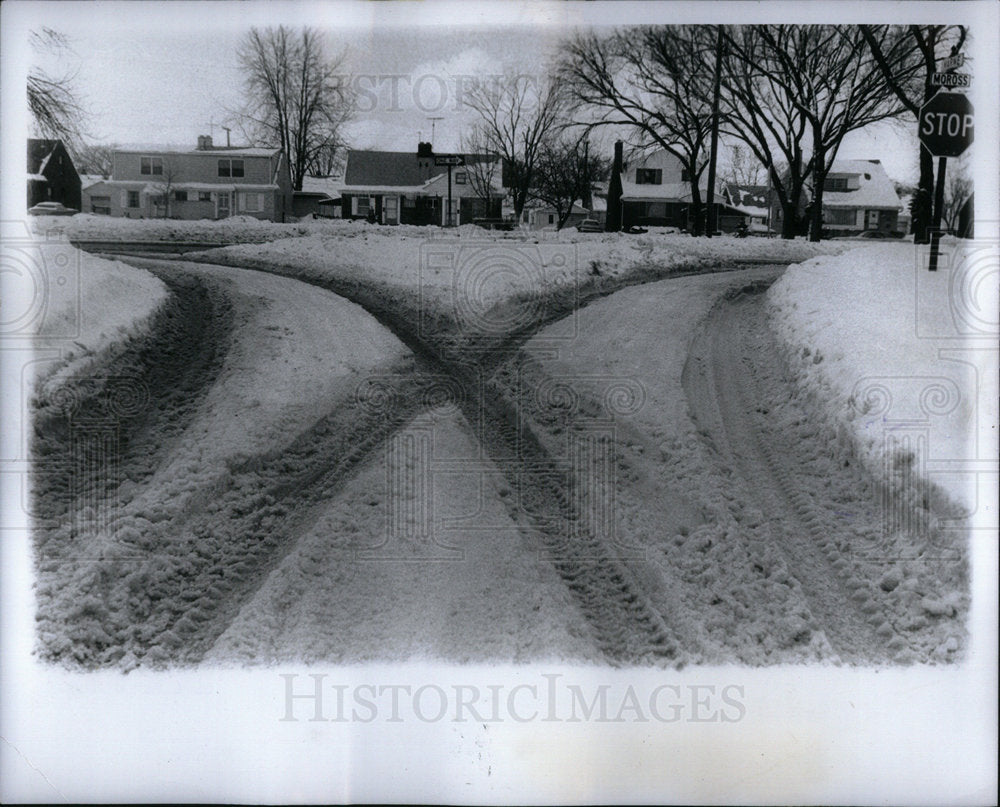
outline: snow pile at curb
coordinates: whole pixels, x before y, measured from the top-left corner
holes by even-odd
[[[767,296],[774,326],[787,349],[792,367],[826,414],[831,425],[849,442],[872,473],[891,487],[931,484],[924,507],[950,509],[945,498],[968,509],[975,507],[974,475],[946,471],[943,466],[976,458],[975,426],[995,408],[976,386],[991,377],[988,365],[977,370],[973,353],[947,355],[941,351],[971,347],[954,323],[956,298],[969,264],[961,259],[963,247],[955,240],[946,243],[940,271],[931,274],[926,267],[926,250],[905,244],[867,246],[836,257],[819,257],[789,269]],[[995,301],[976,300],[978,312],[996,312]],[[997,292],[982,283],[973,290],[981,296]]]
[[[169,293],[163,282],[149,273],[117,261],[101,259],[62,243],[41,243],[37,249],[37,266],[41,271],[46,295],[40,315],[32,325],[35,349],[40,356],[52,356],[55,349],[60,357],[37,375],[47,389],[53,389],[68,378],[83,372],[104,353],[142,332],[149,324],[153,315],[167,300]]]

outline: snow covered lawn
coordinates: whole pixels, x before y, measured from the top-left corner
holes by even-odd
[[[819,257],[792,267],[768,293],[772,320],[801,379],[826,415],[830,426],[847,434],[874,475],[893,485],[914,487],[930,482],[929,496],[940,498],[942,493],[969,512],[990,504],[989,486],[995,485],[995,475],[979,473],[997,453],[996,432],[988,427],[997,422],[995,378],[997,326],[996,248],[946,238],[939,271],[932,273],[926,269],[927,249],[908,244],[865,246],[836,257]]]

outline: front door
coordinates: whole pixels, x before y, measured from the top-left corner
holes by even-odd
[[[231,208],[231,192],[218,192],[216,196],[216,214],[217,218],[224,218],[229,217]]]
[[[384,199],[384,223],[391,225],[398,224],[398,197],[394,196],[386,196]]]
[[[867,222],[866,229],[873,230],[879,227],[879,210],[867,210]]]

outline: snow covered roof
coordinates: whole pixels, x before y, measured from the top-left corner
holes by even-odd
[[[835,208],[883,208],[898,209],[902,206],[894,187],[883,167],[877,160],[840,160],[835,162],[827,176],[828,180],[835,177],[850,176],[858,177],[859,187],[854,190],[839,191],[823,190],[823,206]]]
[[[332,198],[337,198],[340,196],[344,182],[343,176],[323,177],[317,177],[307,176],[303,178],[301,192],[311,194],[324,194]]]
[[[254,192],[259,192],[279,190],[279,186],[275,184],[231,184],[188,182],[174,182],[169,185],[170,190],[185,190],[211,192],[233,192],[237,191]],[[149,194],[159,194],[164,192],[166,184],[151,183],[146,181],[110,180],[99,180],[87,186],[88,190],[102,184],[103,185],[125,189],[136,190]]]
[[[639,184],[627,181],[623,172],[622,177],[622,194],[621,199],[626,202],[641,201],[691,202],[690,182],[667,183],[658,185],[650,184]],[[699,181],[699,187],[702,191],[702,198],[704,202],[708,186],[707,177],[704,173]],[[721,182],[717,180],[715,191],[716,197],[721,197],[723,188]]]
[[[281,152],[280,148],[266,147],[214,147],[207,149],[139,149],[135,148],[121,149],[115,149],[116,153],[149,155],[166,154],[203,155],[215,157],[219,156],[242,157],[271,157]]]

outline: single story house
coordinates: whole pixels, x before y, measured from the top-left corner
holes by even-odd
[[[420,143],[416,152],[353,150],[348,151],[344,182],[341,191],[343,218],[374,220],[381,224],[447,225],[448,167],[435,164],[435,156],[430,143]],[[479,154],[464,154],[464,164],[451,167],[452,224],[472,223],[476,218],[500,218],[503,199],[501,160],[497,155]]]
[[[527,203],[522,212],[521,224],[530,230],[537,230],[549,228],[554,229],[558,223],[558,215],[554,207],[539,201]],[[575,203],[564,227],[567,228],[575,226],[587,218],[591,218],[590,211],[579,203]]]
[[[49,201],[58,202],[69,208],[81,211],[81,179],[77,172],[72,159],[62,141],[57,139],[32,139],[27,140],[27,207],[32,207],[40,202]]]
[[[288,164],[281,149],[245,147],[214,147],[210,136],[199,136],[197,149],[187,151],[141,150],[118,150],[114,152],[111,178],[89,185],[84,194],[84,211],[129,218],[220,219],[237,215],[282,222],[292,213],[292,190]]]
[[[765,185],[740,185],[736,183],[726,183],[724,189],[724,198],[729,206],[744,215],[748,230],[752,233],[758,233],[765,234],[769,232],[770,215],[773,193],[772,189]]]
[[[299,218],[311,216],[330,218],[339,217],[337,209],[341,204],[341,188],[343,184],[343,176],[325,177],[312,177],[308,176],[303,178],[302,191],[293,191],[293,215]]]

